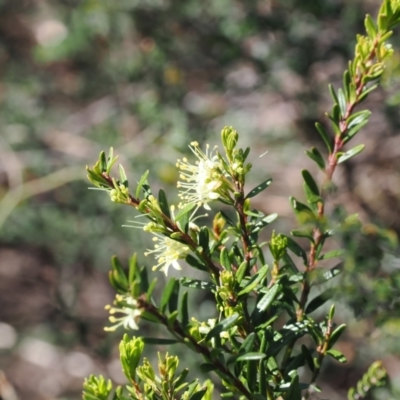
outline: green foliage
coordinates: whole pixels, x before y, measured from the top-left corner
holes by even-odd
[[[358,400],[366,398],[369,392],[375,387],[380,387],[386,384],[388,378],[387,373],[381,362],[377,361],[372,364],[367,371],[360,380],[355,388],[351,388],[348,393],[348,400]]]
[[[213,385],[208,380],[204,385],[200,385],[196,380],[189,383],[184,381],[188,374],[187,368],[180,373],[177,372],[179,361],[176,356],[169,356],[167,352],[164,360],[159,353],[158,362],[158,368],[159,374],[158,376],[147,359],[143,359],[142,365],[139,365],[144,347],[143,340],[134,337],[130,340],[126,334],[120,344],[120,357],[123,370],[130,384],[123,387],[117,387],[113,392],[111,380],[106,382],[102,376],[98,377],[92,376],[84,382],[83,400],[124,400],[131,399],[140,400],[144,399],[155,400],[161,400],[177,398],[176,396],[183,400],[211,400]]]
[[[211,385],[201,389],[196,381],[185,383],[187,370],[176,376],[178,357],[159,356],[159,377],[146,359],[139,365],[144,343],[179,343],[202,358],[201,370],[206,373],[213,371],[220,379],[224,396],[255,400],[268,399],[302,400],[315,391],[322,365],[328,357],[344,364],[347,357],[333,347],[343,333],[346,325],[335,326],[335,305],[326,312],[323,306],[332,299],[337,289],[325,283],[341,272],[339,265],[328,271],[324,270],[323,261],[345,255],[345,249],[324,250],[329,238],[343,236],[355,225],[354,218],[326,214],[325,206],[333,185],[332,178],[337,166],[360,153],[365,147],[360,144],[347,151],[344,147],[369,120],[369,110],[354,111],[377,86],[387,61],[394,51],[386,41],[390,36],[392,28],[400,22],[400,1],[384,0],[376,22],[368,15],[365,20],[366,36],[358,35],[354,56],[343,76],[343,87],[337,90],[329,86],[333,104],[331,112],[327,114],[333,135],[318,122],[316,127],[326,147],[327,159],[313,147],[307,154],[325,173],[322,185],[308,170],[301,171],[307,205],[291,196],[290,202],[299,225],[290,236],[273,232],[268,243],[259,243],[259,235],[276,217],[252,208],[251,199],[268,188],[273,180],[269,178],[246,194],[246,179],[252,165],[246,162],[250,149],[238,148],[239,133],[231,127],[223,128],[221,134],[223,152],[207,147],[204,152],[196,141],[189,146],[197,161],[191,164],[186,157],[178,161],[177,166],[180,170],[178,215],[162,189],[155,198],[145,173],[134,192],[130,191],[124,169],[120,167],[120,178],[113,177],[111,168],[115,161],[111,150],[107,159],[103,151],[94,166],[87,169],[89,179],[95,186],[108,193],[112,201],[133,207],[148,223],[137,223],[133,226],[153,235],[156,245],[147,255],[153,254],[157,263],[153,268],[167,275],[170,267],[180,270],[183,259],[192,267],[206,273],[210,281],[203,281],[184,276],[178,280],[170,277],[159,299],[153,293],[155,281],[149,284],[145,267],[138,268],[135,257],[131,260],[128,272],[114,258],[110,280],[118,293],[111,312],[110,322],[135,330],[141,318],[162,326],[171,338],[129,338],[126,334],[120,346],[121,361],[124,373],[131,384],[125,388],[132,398],[164,399],[173,398],[177,392],[186,389],[181,398],[206,398],[212,395]],[[205,322],[189,317],[188,292],[180,293],[180,286],[202,289],[214,296],[216,317]],[[377,387],[383,382],[386,375],[379,363],[374,363],[357,387],[349,392],[349,399],[363,398],[375,381]],[[90,378],[85,385],[86,395],[109,396],[110,389],[103,379]],[[212,227],[198,226],[198,212],[201,207],[211,211],[211,205],[220,203],[222,208],[215,216]],[[273,262],[272,269],[266,264],[262,248],[268,245]],[[299,377],[298,370],[305,366],[310,376]],[[115,397],[123,399],[123,389],[116,389]],[[306,238],[306,249],[294,237]],[[322,289],[319,295],[312,296],[317,285]],[[316,310],[325,317],[314,317]],[[116,312],[124,315],[115,319]]]

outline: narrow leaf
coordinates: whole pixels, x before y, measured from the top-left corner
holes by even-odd
[[[280,292],[282,288],[280,284],[275,284],[275,285],[268,289],[267,293],[263,296],[257,304],[257,309],[261,312],[263,312],[268,309],[268,308],[272,303]]]
[[[178,283],[175,278],[170,278],[163,292],[161,299],[160,306],[160,310],[164,313],[169,302],[171,297],[175,291],[175,287]]]
[[[288,241],[288,247],[293,253],[302,258],[305,264],[307,264],[307,255],[304,249],[294,240],[291,237],[284,235],[287,239]]]
[[[296,374],[291,381],[289,389],[285,395],[284,399],[287,400],[301,400],[301,390],[299,384],[299,378],[297,374]]]
[[[169,218],[171,218],[170,211],[168,204],[167,198],[165,193],[164,190],[160,189],[159,191],[159,195],[158,197],[159,203],[161,210],[163,213],[165,215]]]
[[[268,265],[265,265],[252,277],[246,287],[238,293],[238,297],[242,296],[245,294],[249,293],[256,288],[259,283],[265,278],[268,272]]]
[[[305,170],[302,170],[302,175],[305,182],[309,188],[312,193],[316,196],[320,196],[320,192],[318,186],[309,171]]]
[[[245,261],[241,263],[236,273],[235,277],[237,282],[240,284],[245,275],[246,272],[248,268],[248,264],[247,261]]]
[[[324,260],[338,257],[342,256],[345,252],[345,250],[343,249],[338,249],[336,250],[330,251],[324,254],[319,257],[319,260]]]
[[[341,363],[346,363],[347,361],[346,357],[340,351],[332,349],[331,349],[327,351],[328,356],[329,355],[336,360]]]
[[[203,389],[202,389],[193,394],[189,399],[190,400],[202,400],[203,398],[203,397],[207,391],[207,388]]]
[[[231,271],[232,270],[231,265],[231,260],[230,262],[228,251],[226,247],[223,247],[220,254],[220,262],[223,267],[224,268],[229,271]]]
[[[204,254],[208,254],[209,252],[209,232],[208,228],[204,226],[200,229],[199,238],[199,244],[202,248],[204,252]]]
[[[346,107],[347,109],[346,99],[343,90],[340,88],[339,87],[338,94],[338,98],[341,115],[344,117],[346,114]]]
[[[179,310],[179,315],[181,323],[185,330],[189,322],[188,300],[188,292],[184,292],[180,303]]]
[[[179,282],[181,286],[205,290],[211,290],[215,288],[215,285],[209,282],[195,279],[192,279],[185,277],[181,278],[180,278]]]
[[[330,336],[329,342],[329,346],[330,348],[334,346],[334,345],[340,337],[346,328],[346,324],[342,324],[336,328],[332,333]]]
[[[138,183],[138,185],[136,189],[135,196],[137,198],[139,198],[140,194],[142,190],[143,185],[147,182],[147,178],[149,174],[149,173],[148,169],[141,177]]]
[[[332,151],[332,141],[325,129],[318,121],[315,125],[319,133],[326,145],[330,154]]]
[[[319,295],[312,300],[311,300],[306,309],[306,314],[310,314],[311,313],[317,309],[329,300],[331,299],[336,292],[336,288],[329,288]]]
[[[202,271],[208,271],[208,268],[201,262],[196,258],[189,254],[185,259],[186,262],[193,267]]]
[[[348,131],[344,137],[343,139],[343,143],[346,143],[352,139],[364,126],[368,124],[368,122],[370,121],[366,120],[354,126],[350,129]]]
[[[355,156],[360,153],[364,150],[365,146],[364,144],[361,144],[351,149],[339,156],[338,161],[338,163],[341,163]]]
[[[265,358],[266,356],[266,354],[264,353],[252,352],[245,354],[238,357],[237,360],[238,361],[246,361],[250,360],[252,361],[257,360],[261,360]]]
[[[249,192],[246,197],[245,199],[254,197],[255,196],[259,193],[266,189],[272,183],[272,179],[268,178],[270,179],[268,179],[260,184]]]
[[[325,169],[325,162],[323,157],[319,151],[319,150],[314,147],[312,147],[310,151],[306,151],[306,153],[308,156],[310,158],[318,165],[320,169],[324,171]]]

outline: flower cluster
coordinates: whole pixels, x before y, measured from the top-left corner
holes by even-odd
[[[104,309],[108,310],[110,315],[109,320],[113,325],[110,327],[105,327],[104,330],[109,331],[115,331],[118,327],[122,326],[126,329],[138,330],[139,328],[137,324],[137,321],[141,315],[141,311],[138,307],[137,301],[132,297],[128,295],[117,295],[114,304],[119,307],[108,305]],[[118,314],[123,314],[119,317],[115,317],[114,314]]]
[[[210,151],[208,144],[205,153],[200,149],[198,142],[192,142],[189,147],[194,154],[198,159],[194,165],[189,163],[187,158],[178,159],[176,166],[181,170],[180,179],[177,186],[182,189],[179,194],[181,201],[180,208],[187,204],[203,205],[205,209],[210,209],[208,203],[221,197],[221,187],[225,179],[222,169],[222,165],[218,157],[214,152],[217,147]]]
[[[163,272],[167,275],[169,267],[172,265],[175,269],[180,270],[181,268],[178,262],[179,259],[185,259],[190,252],[190,248],[186,245],[176,240],[154,233],[155,237],[152,239],[156,243],[153,250],[149,250],[145,253],[145,257],[150,254],[155,254],[156,261],[159,262],[153,267],[153,271],[158,269]]]

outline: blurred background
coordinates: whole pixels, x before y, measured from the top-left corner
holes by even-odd
[[[356,33],[362,33],[365,13],[376,15],[380,0],[59,0],[0,0],[0,371],[0,392],[4,399],[10,383],[20,400],[80,399],[83,377],[99,372],[119,383],[124,383],[116,347],[123,333],[106,334],[107,316],[104,306],[112,302],[114,294],[106,279],[111,255],[116,254],[124,261],[136,250],[144,263],[143,250],[150,245],[141,232],[120,227],[135,215],[131,210],[110,202],[107,195],[89,190],[84,166],[94,164],[99,152],[113,146],[132,182],[149,168],[152,189],[163,186],[175,201],[176,159],[188,151],[190,141],[218,143],[220,129],[230,124],[240,132],[242,145],[251,146],[254,169],[249,188],[270,176],[275,183],[252,204],[267,213],[278,212],[281,217],[272,228],[287,232],[295,226],[288,200],[290,194],[302,198],[300,168],[315,170],[303,152],[312,145],[322,147],[313,125],[316,120],[325,121],[324,112],[331,108],[326,84],[340,85],[341,75],[353,53]],[[400,318],[399,311],[400,264],[395,255],[378,247],[381,237],[400,233],[400,175],[399,50],[380,89],[368,98],[367,105],[373,112],[369,126],[354,141],[366,143],[366,151],[337,170],[336,182],[341,188],[334,201],[342,202],[349,213],[357,212],[370,229],[345,235],[343,239],[351,250],[351,260],[337,308],[337,322],[347,322],[350,328],[338,345],[350,361],[345,365],[327,361],[321,386],[326,390],[324,398],[341,399],[374,359],[382,358],[394,382],[400,381]],[[200,315],[210,317],[209,303],[194,292]],[[199,361],[187,360],[183,356],[180,364],[196,370]],[[400,49],[399,30],[391,41],[396,49]],[[375,398],[389,399],[388,392],[383,392]]]

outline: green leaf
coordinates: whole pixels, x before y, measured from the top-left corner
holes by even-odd
[[[207,388],[199,390],[190,397],[189,400],[202,400],[204,395],[207,391]]]
[[[338,98],[341,115],[344,117],[346,114],[347,104],[345,96],[343,91],[340,87],[338,90]]]
[[[189,321],[188,301],[188,292],[184,292],[182,298],[180,302],[179,313],[180,320],[182,325],[185,330],[188,325]]]
[[[245,275],[248,268],[248,263],[247,261],[243,261],[240,265],[236,272],[236,273],[235,277],[237,282],[240,284]]]
[[[316,297],[312,300],[311,300],[306,309],[306,314],[310,314],[321,306],[333,297],[336,292],[336,288],[329,288]]]
[[[251,228],[251,233],[256,233],[263,229],[263,228],[267,226],[271,223],[277,218],[278,218],[278,214],[276,213],[272,214],[271,214],[254,223]]]
[[[340,337],[346,328],[346,324],[342,324],[336,328],[332,333],[330,336],[329,341],[329,346],[330,348],[334,346],[334,345]]]
[[[105,153],[104,151],[101,151],[99,158],[100,162],[100,166],[101,172],[105,172],[107,169],[107,162],[106,158]]]
[[[297,267],[290,256],[286,253],[283,258],[283,260],[285,263],[285,267],[286,267],[290,268],[290,271],[294,274],[300,273]]]
[[[310,150],[305,152],[308,156],[310,158],[317,164],[322,171],[326,170],[325,169],[325,162],[323,157],[319,151],[319,150],[314,147],[313,146]]]
[[[168,281],[161,298],[160,307],[161,312],[165,313],[166,308],[169,303],[171,298],[176,290],[176,286],[177,287],[179,288],[179,284],[177,280],[174,278],[170,278]]]
[[[338,257],[342,256],[345,252],[345,250],[343,249],[336,249],[338,250],[333,250],[326,253],[322,255],[317,259],[321,260],[324,260]]]
[[[364,22],[367,33],[370,38],[374,40],[375,39],[378,32],[377,26],[369,14],[367,14]]]
[[[140,337],[140,338],[145,344],[156,345],[170,345],[180,343],[178,340],[174,339],[158,338],[144,337]]]
[[[139,198],[140,194],[142,190],[143,185],[147,182],[147,178],[149,174],[149,173],[148,169],[141,177],[138,183],[138,185],[136,189],[135,196],[137,198]]]
[[[205,264],[200,261],[196,258],[189,254],[185,259],[186,262],[193,267],[202,271],[204,271],[208,272],[208,269]]]
[[[312,229],[307,229],[305,230],[293,230],[289,233],[292,233],[290,234],[296,237],[302,237],[306,238],[310,240],[310,242],[314,243],[313,233]]]
[[[139,269],[140,283],[140,289],[142,293],[146,293],[149,288],[148,270],[144,265],[143,267]]]
[[[364,150],[365,146],[364,144],[360,144],[353,148],[342,154],[338,157],[338,162],[339,164],[355,156],[360,153]]]
[[[137,253],[134,253],[130,259],[129,260],[129,285],[133,285],[132,284],[134,281],[137,271],[137,266],[138,268],[137,261]]]
[[[364,121],[368,120],[372,113],[368,110],[363,110],[353,114],[349,117],[347,121],[348,125],[348,129],[350,129]]]
[[[112,264],[112,269],[109,274],[110,283],[112,284],[117,291],[121,291],[123,292],[127,291],[129,287],[129,283],[125,273],[122,265],[119,260],[116,256],[113,256],[111,260]]]
[[[110,185],[107,180],[100,175],[88,168],[87,169],[88,178],[95,186],[100,187],[110,187]]]
[[[325,129],[318,121],[315,125],[319,133],[326,145],[329,152],[330,153],[332,153],[332,141]]]
[[[237,361],[248,361],[261,360],[265,358],[267,354],[263,353],[255,352],[251,352],[246,354],[240,355],[237,359]]]
[[[257,304],[256,309],[260,311],[258,312],[263,312],[267,310],[269,306],[270,306],[277,296],[281,291],[282,288],[280,284],[274,284],[271,288],[267,289],[267,291]]]
[[[146,293],[146,299],[147,301],[151,301],[152,295],[154,290],[156,286],[157,280],[157,278],[154,278],[151,282],[148,289]]]
[[[228,251],[226,247],[223,247],[220,254],[220,263],[222,266],[224,268],[229,271],[231,271],[232,270],[231,265],[231,260],[230,262]]]
[[[330,94],[334,103],[335,104],[339,104],[339,101],[335,91],[332,85],[333,84],[329,84],[328,86]]]
[[[296,199],[294,197],[290,197],[289,199],[292,207],[296,215],[296,217],[301,221],[299,222],[304,222],[304,219],[306,219],[310,218],[315,219],[315,215],[313,211],[306,205],[305,204],[300,202]]]
[[[120,181],[125,187],[128,187],[128,180],[124,169],[122,165],[119,165]]]
[[[212,291],[211,290],[215,289],[215,285],[209,282],[200,280],[184,277],[179,279],[179,282],[181,286],[188,287],[196,289],[208,290]]]
[[[350,102],[350,92],[351,78],[350,74],[348,70],[346,70],[343,74],[343,88],[347,103],[348,102]]]
[[[206,336],[205,341],[207,341],[217,336],[219,337],[220,333],[227,330],[234,325],[239,318],[239,314],[235,313],[234,314],[218,323],[215,327],[210,330]]]
[[[305,170],[302,170],[302,175],[305,182],[309,188],[312,193],[316,196],[320,196],[320,192],[318,186],[309,171]]]
[[[376,85],[373,85],[367,89],[365,89],[359,97],[359,102],[360,102],[366,99],[368,95],[378,87],[378,84],[374,84]]]
[[[189,228],[189,225],[190,213],[196,205],[192,204],[187,204],[186,206],[177,213],[175,217],[175,221],[180,225],[181,230],[187,233]]]
[[[332,349],[329,349],[326,354],[330,355],[330,356],[336,360],[341,363],[346,363],[347,361],[346,357],[340,351]]]
[[[268,272],[268,265],[264,265],[254,276],[253,275],[249,282],[244,289],[239,292],[237,296],[239,297],[251,292],[252,290],[256,288],[259,283],[265,278]]]
[[[258,379],[258,377],[257,368],[260,363],[262,359],[254,360],[255,359],[250,359],[246,361],[246,379],[248,387],[251,393],[254,393]]]
[[[204,226],[204,227],[201,228],[199,234],[199,244],[202,248],[204,252],[204,254],[208,254],[209,252],[209,232],[208,228]]]
[[[256,338],[256,334],[253,332],[249,334],[243,342],[239,350],[239,354],[246,353],[250,352],[252,349]]]
[[[225,220],[227,223],[233,227],[236,227],[236,224],[222,211],[220,211],[221,215]]]
[[[343,143],[346,143],[352,139],[364,126],[368,124],[369,121],[367,120],[354,125],[351,129],[349,129],[343,139]]]
[[[304,249],[294,240],[290,237],[286,235],[282,235],[285,236],[287,238],[288,242],[288,247],[294,254],[303,259],[305,265],[306,263],[307,265],[307,255]]]
[[[335,277],[341,273],[342,271],[343,263],[339,263],[338,265],[331,269],[323,273],[323,277],[325,281],[325,282]]]
[[[299,384],[299,378],[297,374],[296,374],[291,381],[289,389],[285,395],[284,399],[287,400],[301,400],[301,390]]]
[[[245,198],[246,199],[251,198],[255,196],[267,188],[272,183],[272,179],[268,178],[270,179],[268,179],[260,184],[249,192]]]
[[[169,218],[171,218],[170,211],[166,195],[164,191],[165,190],[160,189],[159,192],[158,199],[161,210],[165,216],[166,215]]]
[[[312,355],[310,352],[310,351],[304,344],[301,346],[301,350],[305,358],[307,364],[311,371],[314,372],[315,368],[315,367]]]

